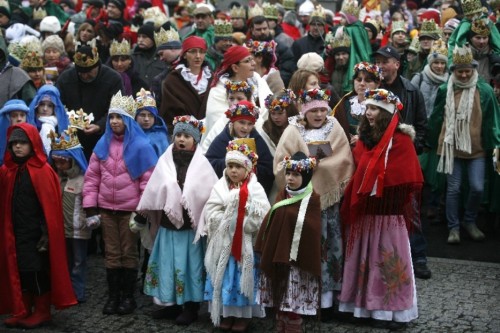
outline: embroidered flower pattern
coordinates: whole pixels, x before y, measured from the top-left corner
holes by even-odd
[[[202,135],[205,131],[205,127],[202,121],[198,120],[193,116],[185,115],[181,116],[176,116],[173,121],[173,123],[174,127],[177,123],[181,122],[189,124],[198,129]]]
[[[246,45],[250,52],[256,55],[265,54],[263,53],[271,54],[275,52],[276,46],[276,42],[272,40],[270,41],[261,41],[249,40],[246,44]]]
[[[397,96],[391,92],[387,90],[383,89],[377,89],[375,90],[366,90],[365,94],[365,98],[368,99],[372,99],[376,101],[380,101],[382,102],[394,104],[399,111],[403,110],[403,105]]]
[[[254,86],[245,81],[233,81],[227,80],[224,85],[226,89],[227,93],[231,93],[240,92],[246,93],[253,92]]]
[[[312,89],[305,91],[301,89],[299,92],[299,97],[298,99],[299,103],[304,104],[317,100],[322,101],[329,101],[331,97],[331,93],[330,90]]]
[[[175,285],[176,287],[176,292],[177,296],[183,296],[185,287],[184,283],[179,277],[180,274],[181,276],[181,270],[179,269],[177,269],[174,274]]]
[[[251,103],[246,103],[240,102],[230,107],[225,113],[226,117],[230,119],[234,117],[242,116],[246,116],[253,117],[256,121],[259,117],[260,112],[259,108],[255,106]]]
[[[157,270],[158,272],[158,266],[156,263],[152,262],[153,263],[149,264],[146,272],[145,284],[145,288],[146,290],[156,288],[158,285],[158,275]]]
[[[258,157],[258,156],[255,152],[250,149],[248,145],[244,143],[238,144],[238,143],[234,141],[230,141],[226,149],[227,152],[232,151],[239,151],[250,159],[254,168],[257,163]]]
[[[284,161],[283,159],[282,163],[286,170],[292,170],[300,173],[304,171],[308,172],[315,168],[317,164],[317,161],[315,157],[310,157],[306,159],[296,160],[292,160],[290,156],[285,156]]]
[[[381,248],[382,262],[378,262],[377,265],[380,271],[384,285],[386,286],[386,292],[384,296],[384,303],[387,304],[390,302],[391,298],[397,295],[398,290],[401,290],[403,286],[411,284],[411,279],[409,275],[408,277],[406,266],[396,250],[392,251],[387,251],[383,248]]]
[[[296,96],[294,92],[290,89],[283,89],[284,94],[281,97],[277,98],[273,98],[273,95],[269,95],[265,100],[265,105],[266,107],[270,112],[275,111],[282,111],[292,103],[296,98]]]
[[[381,70],[377,65],[368,63],[369,62],[361,62],[357,64],[356,64],[353,70],[355,74],[361,71],[365,71],[368,73],[373,74],[376,78],[381,79]]]

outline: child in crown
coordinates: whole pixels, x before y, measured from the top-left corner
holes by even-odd
[[[85,177],[83,192],[83,205],[87,218],[87,226],[94,228],[101,224],[103,231],[103,238],[105,245],[105,262],[109,297],[103,309],[103,314],[128,314],[133,312],[136,307],[134,296],[139,261],[137,245],[137,235],[129,229],[129,221],[138,204],[158,158],[147,137],[134,119],[135,107],[135,102],[132,96],[122,96],[119,91],[111,100],[105,132],[97,144],[91,157]],[[145,219],[138,215],[134,219],[145,225]]]
[[[260,260],[261,277],[260,281],[258,302],[267,307],[273,307],[277,310],[276,315],[278,332],[302,332],[302,320],[301,315],[315,316],[320,306],[321,274],[321,214],[320,197],[313,189],[311,181],[313,170],[317,163],[315,158],[308,158],[303,152],[298,152],[290,157],[286,156],[283,162],[287,186],[279,192],[275,203],[262,223],[255,245],[255,251],[261,255]]]
[[[255,153],[247,144],[232,140],[227,147],[226,162],[226,168],[221,179],[216,183],[205,207],[205,217],[206,225],[203,231],[208,237],[208,244],[205,259],[205,265],[207,272],[207,279],[205,297],[210,303],[211,319],[214,324],[224,330],[231,330],[235,332],[244,332],[247,328],[252,317],[265,317],[264,309],[256,303],[256,295],[258,283],[258,273],[253,251],[253,245],[258,231],[264,217],[270,207],[265,191],[258,181],[253,171],[255,167],[258,157]]]
[[[157,232],[147,270],[144,290],[145,294],[155,297],[153,302],[163,307],[152,313],[154,319],[165,318],[175,320],[177,324],[188,325],[197,320],[200,304],[203,300],[204,284],[203,260],[204,256],[204,239],[193,243],[198,225],[204,225],[203,208],[210,195],[211,190],[218,178],[198,146],[203,130],[203,123],[192,116],[187,115],[174,117],[173,143],[160,158],[140,201],[137,210],[151,222],[153,234]]]

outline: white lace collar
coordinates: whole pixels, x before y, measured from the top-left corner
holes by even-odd
[[[198,82],[198,75],[192,73],[190,69],[183,64],[179,64],[175,69],[181,69],[181,75],[186,81],[191,83],[192,87],[200,94],[204,93],[207,89],[209,80],[212,74],[208,66],[204,66],[202,69],[202,77]]]
[[[357,95],[350,98],[349,97],[350,111],[351,115],[355,118],[358,119],[362,117],[365,113],[366,109],[365,105],[359,102],[358,96]]]
[[[328,116],[325,123],[322,127],[315,129],[306,129],[300,121],[302,116],[294,116],[288,118],[289,125],[296,126],[298,129],[301,136],[305,142],[324,141],[328,136],[332,130],[335,121],[336,121],[334,117]]]

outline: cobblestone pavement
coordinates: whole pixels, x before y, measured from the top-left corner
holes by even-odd
[[[429,266],[434,274],[430,280],[417,280],[417,290],[420,317],[408,326],[405,332],[500,332],[500,264],[433,258],[429,258]],[[53,323],[35,331],[38,332],[87,332],[91,333],[110,332],[136,333],[141,332],[221,332],[212,326],[205,305],[202,309],[200,319],[195,323],[187,327],[176,326],[174,322],[165,320],[152,320],[149,314],[155,307],[150,298],[143,295],[137,296],[138,308],[134,314],[122,316],[103,316],[101,311],[106,298],[106,285],[103,259],[99,256],[91,256],[89,262],[89,279],[87,289],[88,300],[87,302],[63,311],[53,311]],[[306,332],[386,332],[387,330],[371,328],[367,326],[335,322],[321,324],[311,321],[306,324]],[[248,332],[274,332],[273,320],[270,318],[253,320]],[[20,329],[8,329],[0,325],[0,332],[20,332]],[[1,321],[7,316],[0,316]]]

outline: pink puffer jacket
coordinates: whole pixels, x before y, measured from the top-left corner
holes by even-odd
[[[109,148],[109,155],[106,161],[99,160],[95,154],[92,154],[88,168],[85,175],[83,191],[83,208],[90,208],[97,207],[111,210],[126,211],[135,211],[141,196],[152,173],[153,168],[147,171],[136,180],[132,180],[127,170],[123,157],[123,141],[120,140],[113,136]]]

